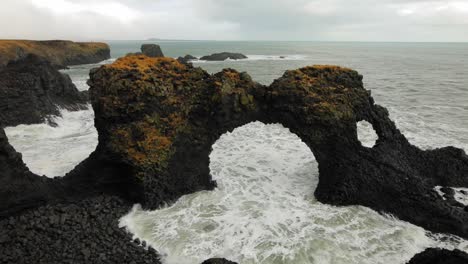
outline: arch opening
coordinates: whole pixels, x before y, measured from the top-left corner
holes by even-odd
[[[90,105],[87,110],[73,111],[61,110],[61,117],[54,117],[53,121],[58,125],[53,127],[45,123],[41,124],[21,125],[14,127],[7,127],[4,129],[10,144],[14,147],[16,151],[21,153],[23,160],[30,170],[32,172],[38,175],[44,175],[51,178],[63,176],[88,157],[95,150],[98,143],[98,134],[94,125],[94,111]]]
[[[244,125],[222,135],[213,145],[213,150],[210,156],[210,172],[218,187],[211,191],[203,191],[182,196],[171,206],[152,211],[143,210],[139,205],[135,206],[130,213],[120,219],[120,225],[140,239],[144,240],[162,254],[166,263],[200,263],[204,260],[213,257],[223,257],[239,263],[353,263],[357,258],[364,263],[374,263],[380,261],[383,252],[388,255],[388,260],[397,258],[408,259],[423,248],[416,248],[411,244],[415,236],[424,237],[424,230],[404,222],[385,217],[372,210],[359,206],[339,207],[322,204],[315,199],[314,192],[318,182],[318,164],[308,146],[296,135],[280,124],[265,124],[258,121]],[[382,240],[380,251],[372,251],[375,240]],[[387,236],[381,232],[382,228],[390,231],[397,235]],[[356,248],[365,249],[364,253]]]
[[[365,147],[370,148],[374,147],[376,143],[379,138],[376,132],[371,123],[367,122],[369,121],[362,120],[357,123],[357,133],[358,139],[361,143],[361,145]]]

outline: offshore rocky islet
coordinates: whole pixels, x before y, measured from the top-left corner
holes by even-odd
[[[422,151],[410,145],[394,126],[384,108],[377,106],[362,85],[362,76],[351,70],[333,66],[315,66],[287,72],[269,87],[256,84],[247,74],[228,69],[212,76],[200,69],[166,58],[153,59],[142,56],[129,56],[91,72],[90,93],[96,116],[96,124],[99,134],[99,146],[90,157],[62,179],[53,181],[33,179],[27,169],[11,170],[27,183],[41,187],[31,191],[33,198],[40,197],[39,201],[22,197],[22,203],[12,199],[5,210],[21,211],[20,203],[34,207],[41,204],[66,200],[74,196],[96,195],[103,192],[118,195],[133,202],[141,202],[148,208],[155,208],[165,202],[172,201],[184,194],[216,186],[209,176],[208,157],[212,145],[220,135],[244,124],[257,120],[267,123],[279,122],[295,133],[311,148],[319,163],[320,182],[315,195],[319,200],[334,204],[361,204],[383,212],[389,212],[403,219],[423,226],[430,230],[453,233],[466,238],[466,229],[462,221],[467,218],[462,206],[444,201],[432,191],[433,185],[466,186],[466,180],[461,175],[467,171],[467,159],[463,151],[452,148],[429,151]],[[380,136],[377,144],[373,149],[364,148],[357,139],[356,121],[368,120]],[[433,213],[440,216],[429,223],[420,217]],[[365,186],[376,186],[360,197],[357,191]],[[407,190],[400,190],[400,184],[409,181],[421,186],[409,185]],[[432,171],[439,171],[428,180],[420,176]],[[356,169],[356,163],[361,165],[360,171],[350,172],[350,168]],[[411,180],[404,170],[415,172]],[[406,201],[405,196],[412,196],[415,200]],[[386,179],[370,176],[389,175]],[[344,180],[335,175],[349,175]],[[390,200],[396,205],[382,204]],[[433,166],[427,169],[421,163]],[[57,186],[51,193],[46,190]],[[446,165],[453,162],[455,168]]]

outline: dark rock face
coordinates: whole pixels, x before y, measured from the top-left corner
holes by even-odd
[[[0,263],[142,263],[160,264],[157,252],[152,248],[146,249],[138,243],[132,242],[126,231],[118,227],[118,219],[130,209],[130,205],[115,197],[98,197],[62,204],[46,205],[27,212],[19,216],[13,216],[0,220]]]
[[[407,264],[464,264],[468,263],[468,254],[459,250],[454,250],[452,251],[444,249],[434,248],[430,248],[414,256]]]
[[[201,57],[200,60],[215,61],[223,61],[227,59],[235,59],[233,60],[247,59],[248,57],[242,54],[238,53],[223,52],[221,53],[217,53]]]
[[[68,76],[59,72],[47,61],[31,54],[18,61],[9,63],[6,68],[0,70],[0,126],[14,126],[20,124],[43,123],[48,115],[60,115],[59,108],[64,108],[70,110],[77,110],[86,109],[87,99],[87,94],[79,92]]]
[[[183,57],[178,57],[177,59],[180,63],[184,63],[184,64],[188,63],[193,60],[197,60],[197,58],[191,55],[186,55]]]
[[[110,58],[110,49],[108,45],[104,43],[94,42],[76,42],[60,40],[37,41],[25,40],[0,40],[0,68],[7,65],[9,61],[21,60],[29,54],[33,54],[42,57],[51,62],[51,64],[58,68],[66,68],[66,66],[95,63],[105,60]]]
[[[141,47],[141,52],[145,55],[149,57],[164,57],[164,55],[159,45],[153,44],[143,44]]]
[[[122,58],[111,65],[104,66],[91,73],[90,90],[100,141],[95,157],[102,163],[111,161],[124,164],[130,168],[139,190],[134,190],[135,195],[141,191],[141,202],[148,208],[156,208],[164,201],[176,199],[182,195],[204,189],[212,189],[215,185],[209,173],[209,155],[212,145],[223,133],[253,121],[282,124],[300,137],[312,150],[319,164],[320,181],[314,195],[322,202],[337,205],[363,205],[379,211],[393,214],[402,219],[436,232],[447,232],[468,238],[468,213],[462,208],[442,199],[433,189],[436,185],[468,187],[468,158],[462,150],[451,147],[433,150],[423,151],[411,145],[391,121],[385,108],[375,104],[369,92],[363,88],[362,76],[353,70],[332,66],[313,66],[287,72],[268,87],[253,82],[247,74],[228,69],[214,75],[209,75],[204,71],[168,58],[153,59],[142,56]],[[356,123],[363,119],[371,123],[379,138],[373,148],[363,147],[357,138]],[[99,177],[113,177],[109,174]]]
[[[206,260],[201,264],[238,264],[235,262],[233,262],[223,258],[213,258],[211,259]]]

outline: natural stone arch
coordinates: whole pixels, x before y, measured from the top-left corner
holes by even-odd
[[[212,188],[216,185],[210,178],[208,157],[212,145],[221,134],[250,122],[279,123],[288,128],[305,142],[312,151],[319,165],[319,183],[315,193],[317,199],[323,202],[339,205],[359,204],[396,215],[401,218],[435,231],[450,232],[467,237],[467,224],[454,224],[460,222],[468,222],[468,215],[462,208],[453,206],[440,199],[432,189],[435,184],[455,186],[467,186],[468,160],[463,151],[452,148],[424,151],[410,145],[391,120],[386,109],[375,104],[370,92],[364,89],[361,76],[355,71],[334,66],[314,66],[288,71],[268,87],[252,81],[249,75],[230,69],[211,75],[200,69],[166,58],[153,59],[142,56],[132,56],[120,59],[111,65],[104,66],[91,72],[90,89],[100,140],[94,159],[105,161],[117,161],[129,167],[132,172],[132,178],[139,191],[133,190],[136,199],[149,208],[153,208],[191,192]],[[357,138],[356,123],[362,120],[371,123],[379,138],[374,148],[364,148]],[[112,178],[112,168],[108,173],[94,176],[98,178]]]
[[[468,212],[462,207],[441,199],[433,189],[436,185],[462,187],[468,187],[468,158],[463,150],[450,147],[435,150],[423,151],[411,145],[391,121],[386,109],[374,103],[369,91],[364,89],[361,76],[355,71],[334,66],[314,66],[288,71],[268,87],[252,81],[247,74],[230,69],[211,75],[202,70],[169,58],[149,58],[145,56],[129,56],[90,72],[90,95],[95,114],[95,125],[99,134],[99,143],[95,152],[60,181],[39,184],[53,191],[44,196],[42,200],[63,199],[71,194],[79,196],[103,192],[117,194],[132,201],[141,203],[147,208],[155,208],[188,193],[213,188],[215,184],[209,174],[209,154],[213,143],[225,132],[253,121],[282,124],[302,139],[311,149],[319,165],[319,183],[314,195],[319,201],[337,205],[361,205],[392,214],[433,231],[448,232],[468,238]],[[362,120],[371,123],[379,138],[374,148],[364,148],[357,138],[356,123]]]
[[[269,87],[253,82],[247,74],[228,69],[211,76],[199,68],[194,68],[170,59],[151,59],[144,57],[126,57],[109,66],[105,66],[91,74],[90,90],[96,115],[96,126],[100,135],[100,141],[108,144],[98,146],[98,152],[115,155],[136,170],[134,174],[143,181],[144,203],[153,208],[160,203],[197,190],[214,188],[209,174],[208,159],[212,144],[224,133],[253,121],[260,121],[264,123],[280,123],[296,134],[311,148],[321,167],[331,168],[329,156],[338,156],[342,149],[359,147],[356,129],[356,109],[364,113],[372,108],[368,92],[362,86],[362,76],[352,70],[330,66],[310,67],[288,72]],[[135,85],[130,87],[129,79],[135,80]]]

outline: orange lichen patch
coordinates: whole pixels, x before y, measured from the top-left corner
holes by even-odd
[[[143,167],[153,166],[160,167],[164,166],[165,163],[172,144],[171,138],[161,133],[161,131],[154,125],[144,121],[140,121],[130,125],[120,126],[111,130],[112,135],[111,138],[111,145],[114,150],[115,151],[126,158],[130,162]]]
[[[240,76],[239,72],[235,71],[237,70],[229,69],[225,69],[222,71],[223,75],[232,80],[236,80],[234,81],[240,80]]]
[[[132,55],[117,59],[114,63],[105,66],[105,68],[109,68],[125,70],[130,70],[134,69],[147,74],[157,69],[174,70],[178,68],[185,71],[187,66],[172,58],[162,57],[157,58],[149,57],[142,55]]]
[[[353,71],[352,69],[335,65],[312,65],[314,66],[309,66],[304,68],[311,68],[319,70],[339,71]]]

